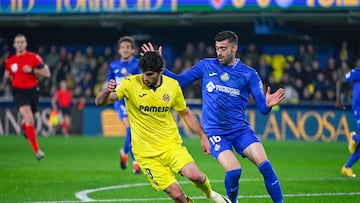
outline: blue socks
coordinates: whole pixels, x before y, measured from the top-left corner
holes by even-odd
[[[360,158],[360,150],[357,149],[354,154],[352,154],[347,162],[346,161],[345,167],[347,168],[351,168],[356,161]]]
[[[350,168],[352,167],[354,163],[358,161],[360,157],[360,144],[358,144],[357,145],[355,152],[351,155],[349,159],[346,163],[345,166],[346,168]],[[357,134],[352,137],[354,141],[356,141],[358,143],[360,142],[360,134]]]
[[[283,197],[279,181],[277,176],[275,172],[272,167],[271,163],[267,160],[260,164],[258,168],[259,170],[262,174],[263,175],[266,188],[272,199],[274,203],[283,203]]]
[[[126,128],[126,134],[124,146],[124,152],[125,154],[129,153],[131,146],[131,138],[130,127]]]
[[[354,141],[358,142],[359,144],[360,142],[360,134],[357,134],[352,137]]]
[[[125,154],[129,153],[133,161],[135,160],[132,150],[131,143],[131,134],[130,127],[129,127],[127,128],[126,129],[126,137],[124,145],[124,152]]]
[[[234,169],[236,170],[226,171],[225,181],[224,182],[228,198],[230,199],[232,203],[236,203],[237,201],[239,186],[239,181],[241,174],[242,169]]]

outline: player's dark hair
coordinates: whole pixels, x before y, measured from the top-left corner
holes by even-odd
[[[233,31],[225,30],[226,31],[222,31],[215,35],[214,40],[218,42],[221,41],[227,40],[231,43],[238,44],[238,36]]]
[[[22,33],[18,33],[14,36],[17,37],[24,37],[26,36]]]
[[[139,60],[138,65],[142,70],[142,72],[152,71],[155,72],[159,73],[164,66],[164,62],[162,56],[156,51],[147,51],[141,56]]]
[[[26,36],[22,33],[17,33],[14,38],[14,39],[18,37],[24,37],[26,40]]]
[[[119,49],[121,43],[124,42],[129,42],[134,50],[135,48],[135,41],[132,37],[128,36],[124,36],[120,38],[117,43]]]

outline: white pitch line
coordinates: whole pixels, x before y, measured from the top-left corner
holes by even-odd
[[[87,196],[89,193],[101,191],[106,190],[110,190],[123,188],[136,187],[147,186],[150,184],[148,183],[139,183],[135,184],[129,184],[113,186],[104,187],[100,188],[85,190],[75,193],[76,198],[77,198],[83,202],[86,202],[95,201]]]
[[[95,202],[139,202],[160,201],[168,201],[172,199],[168,198],[135,198],[129,199],[131,198],[128,198],[124,199],[112,199],[98,200],[84,201],[80,200],[70,201],[72,200],[66,201],[68,200],[60,201],[52,201],[32,202],[26,202],[29,203],[74,203]],[[321,197],[328,196],[353,196],[360,195],[360,192],[351,192],[347,193],[343,192],[338,192],[340,193],[320,193],[292,194],[285,194],[282,196],[291,198],[292,197],[308,197],[323,196]],[[244,196],[240,195],[238,199],[259,199],[270,198],[269,195],[250,195]],[[202,196],[195,196],[197,197],[192,197],[192,199],[206,199]]]
[[[119,189],[123,188],[138,187],[149,186],[151,187],[149,183],[136,183],[134,184],[126,184],[122,185],[110,186],[98,188],[85,190],[75,193],[75,196],[80,200],[49,201],[27,202],[25,203],[72,203],[95,202],[138,202],[159,201],[169,201],[171,198],[133,198],[115,199],[97,200],[89,198],[88,194],[95,192],[107,190]],[[304,197],[327,196],[353,196],[360,195],[360,192],[340,192],[336,193],[322,193],[290,194],[283,194],[284,197]],[[324,178],[319,177],[315,178],[305,178],[297,179],[299,178],[294,178],[280,179],[286,181],[317,181],[332,180],[336,181],[341,180],[356,180],[358,179],[344,177]],[[239,199],[258,199],[269,198],[268,194],[264,195],[247,195],[245,196],[239,195]],[[250,182],[261,181],[264,179],[256,178],[246,178],[242,179],[241,178],[241,182]],[[191,184],[191,181],[179,181],[180,184]],[[206,199],[202,196],[191,197],[194,199]],[[223,182],[223,180],[211,180],[211,182]]]

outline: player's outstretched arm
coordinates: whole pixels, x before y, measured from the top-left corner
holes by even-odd
[[[269,87],[267,87],[266,96],[266,106],[269,108],[278,104],[284,99],[284,94],[285,92],[283,88],[279,88],[277,91],[272,94],[269,92],[271,92],[271,88]]]
[[[180,111],[178,112],[182,118],[185,122],[187,126],[197,134],[200,136],[201,140],[201,145],[202,149],[205,154],[209,154],[210,152],[210,147],[209,142],[207,136],[203,130],[200,124],[197,120],[192,111],[188,108],[184,109],[186,110]]]
[[[95,104],[98,106],[103,106],[112,103],[117,100],[118,100],[118,97],[115,91],[116,85],[115,79],[114,81],[113,79],[109,81],[106,88],[100,91],[97,95],[95,99]]]

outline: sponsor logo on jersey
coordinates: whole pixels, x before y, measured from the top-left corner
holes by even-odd
[[[240,95],[240,90],[238,89],[233,88],[221,85],[216,85],[212,82],[209,82],[206,86],[208,92],[213,92],[215,90],[219,92],[226,93],[230,95],[231,96],[236,96]]]
[[[170,109],[170,107],[166,106],[150,106],[140,105],[139,108],[140,111],[147,112],[168,112]]]
[[[213,92],[215,88],[215,85],[211,82],[209,82],[206,86],[208,92]]]
[[[210,78],[212,76],[214,76],[218,74],[215,72],[211,73],[209,73]]]
[[[147,95],[146,93],[142,93],[144,94],[140,94],[139,97],[143,97]]]

